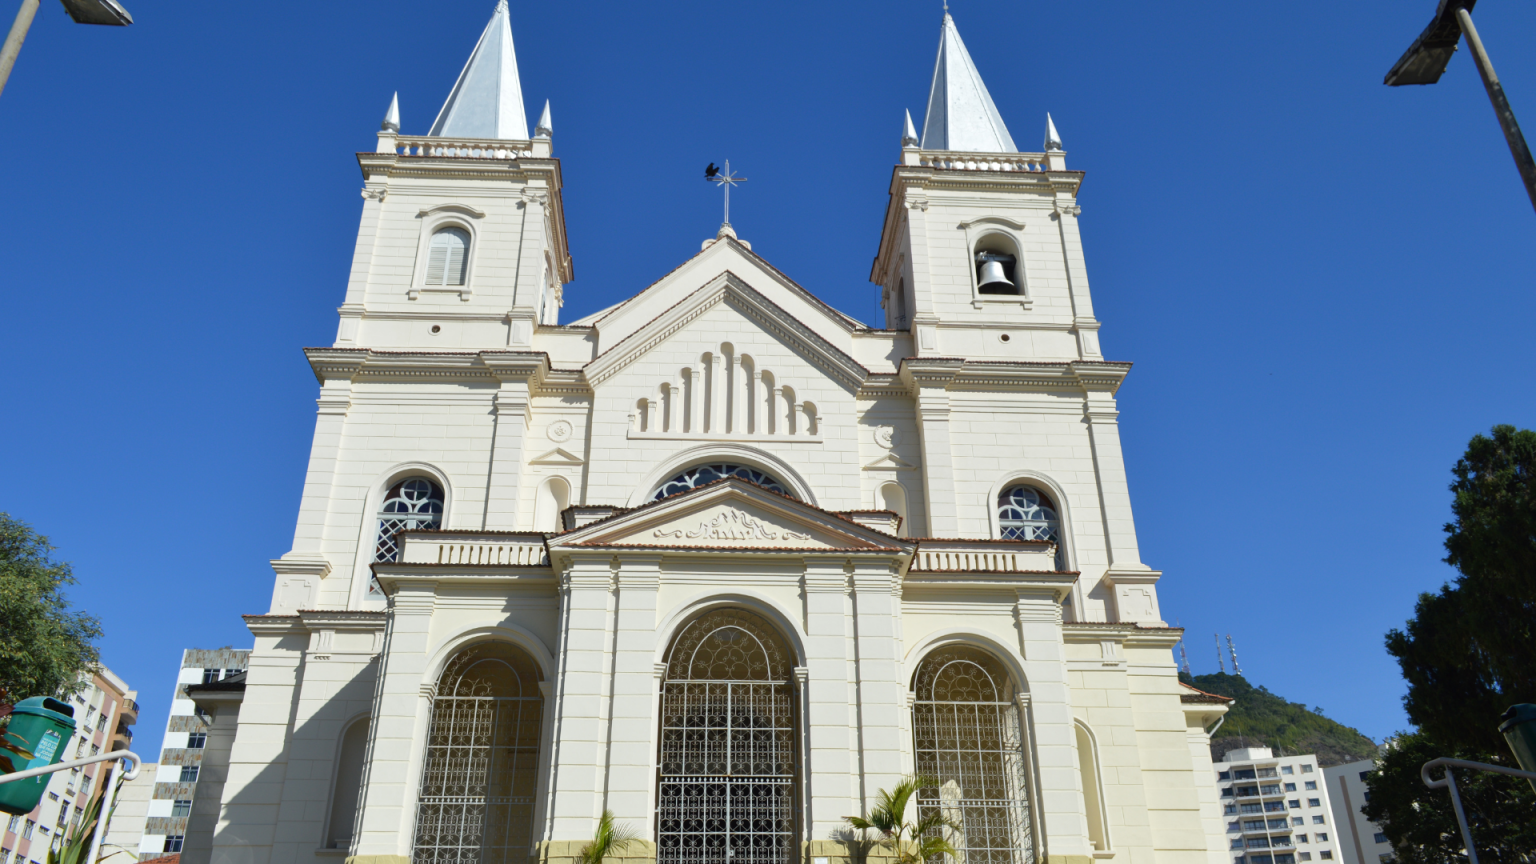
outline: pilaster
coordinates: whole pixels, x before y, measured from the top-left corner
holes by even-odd
[[[322,383],[317,405],[316,425],[291,552],[307,557],[318,557],[321,552],[330,501],[347,418],[351,402],[351,376],[361,365],[362,361],[358,360],[337,370],[347,377],[327,377]]]
[[[902,647],[900,627],[899,577],[890,561],[860,559],[855,562],[851,576],[856,642],[855,664],[858,686],[858,702],[863,794],[868,798],[874,790],[890,788],[901,779],[905,752],[902,718],[906,707],[905,692],[900,671]]]
[[[360,808],[362,812],[352,855],[409,855],[413,846],[416,811],[425,746],[430,730],[432,702],[436,694],[436,682],[428,669],[431,621],[437,605],[437,587],[435,582],[416,582],[402,585],[391,598],[373,708]]]
[[[959,532],[950,427],[950,402],[947,386],[965,362],[961,360],[935,358],[930,360],[907,360],[902,365],[902,373],[915,397],[917,419],[922,451],[922,466],[929,537],[959,537]]]
[[[524,464],[524,448],[531,416],[531,391],[547,368],[547,358],[541,354],[515,352],[497,353],[483,352],[481,358],[501,382],[494,400],[495,421],[489,480],[482,530],[516,531],[522,526],[519,520],[520,488]]]
[[[864,812],[862,801],[865,793],[859,782],[862,766],[854,763],[858,751],[857,724],[851,708],[857,697],[854,635],[851,631],[852,612],[844,556],[807,556],[803,578],[808,678],[805,690],[807,700],[802,715],[807,730],[809,757],[805,764],[805,795],[810,804],[806,839],[825,838],[843,826],[846,815]]]
[[[617,589],[612,668],[610,718],[605,807],[613,811],[617,820],[636,826],[646,839],[654,840],[655,777],[658,681],[654,679],[657,651],[656,621],[661,569],[661,554],[624,554],[617,572]]]
[[[574,840],[590,838],[595,820],[600,816],[606,784],[602,769],[608,752],[607,685],[611,672],[610,645],[614,576],[611,556],[599,553],[574,556],[562,578],[562,590],[565,594],[559,641],[561,648],[561,670],[554,758],[554,790],[548,840]]]
[[[1041,851],[1053,858],[1064,856],[1092,856],[1076,749],[1076,739],[1062,628],[1061,606],[1057,595],[1051,590],[1029,591],[1018,590],[1014,613],[1028,686],[1028,701],[1020,705],[1021,720],[1026,725],[1028,743],[1033,749],[1031,760],[1035,766],[1032,795]]]
[[[1089,390],[1086,395],[1085,412],[1106,535],[1105,543],[1111,569],[1126,570],[1146,570],[1140,559],[1117,421],[1118,413],[1112,393],[1099,390]]]

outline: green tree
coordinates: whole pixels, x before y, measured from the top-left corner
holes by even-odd
[[[1536,432],[1500,425],[1488,436],[1476,435],[1453,470],[1453,521],[1445,526],[1446,561],[1460,574],[1437,592],[1419,595],[1413,619],[1386,634],[1386,650],[1397,660],[1409,687],[1403,706],[1417,729],[1384,751],[1379,767],[1367,780],[1371,799],[1364,812],[1382,827],[1404,864],[1442,862],[1464,855],[1447,789],[1427,789],[1419,778],[1419,768],[1427,759],[1443,756],[1514,766],[1513,758],[1497,729],[1499,715],[1512,703],[1536,702],[1536,483]],[[1474,838],[1484,863],[1536,861],[1536,834],[1529,817],[1536,804],[1528,783],[1512,778],[1460,770],[1458,776]]]
[[[69,564],[51,559],[52,545],[25,524],[0,511],[0,688],[10,699],[71,694],[85,685],[80,675],[99,666],[99,654],[93,642],[103,634],[98,619],[70,608],[62,589],[75,583]]]
[[[935,808],[914,821],[908,821],[905,810],[920,788],[938,785],[936,779],[915,775],[902,779],[890,790],[878,790],[876,804],[867,817],[848,816],[845,821],[860,832],[877,831],[877,843],[891,849],[900,864],[922,864],[937,855],[956,856],[956,849],[942,837],[943,829],[960,827]]]
[[[1220,731],[1222,737],[1211,740],[1212,759],[1219,762],[1227,751],[1246,746],[1264,746],[1288,753],[1315,753],[1322,768],[1369,758],[1376,754],[1376,745],[1359,731],[1325,717],[1316,709],[1309,710],[1304,704],[1293,703],[1261,686],[1255,687],[1242,676],[1228,673],[1213,673],[1193,677],[1180,672],[1180,679],[1203,691],[1235,698]]]

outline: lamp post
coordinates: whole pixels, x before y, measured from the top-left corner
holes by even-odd
[[[1459,44],[1461,36],[1465,35],[1511,152],[1534,208],[1536,208],[1536,165],[1470,15],[1476,0],[1441,0],[1434,19],[1386,75],[1386,86],[1425,85],[1438,81]]]
[[[65,10],[76,23],[121,26],[132,24],[132,16],[115,0],[62,0]],[[0,52],[0,92],[2,92],[39,6],[39,0],[24,0]]]

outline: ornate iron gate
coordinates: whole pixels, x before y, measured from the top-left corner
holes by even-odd
[[[919,812],[939,810],[957,827],[943,830],[944,836],[958,852],[954,864],[1032,864],[1035,860],[1028,802],[1024,742],[1010,677],[998,661],[978,649],[958,645],[941,649],[924,660],[917,677],[917,696],[912,711],[917,773],[937,780],[937,785],[919,790]]]
[[[657,820],[658,864],[787,864],[796,852],[795,819],[796,738],[790,663],[774,631],[756,615],[733,609],[710,612],[691,624],[678,636],[669,655],[668,678],[662,685],[661,740]]]

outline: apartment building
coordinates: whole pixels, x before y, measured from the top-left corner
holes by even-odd
[[[113,774],[112,763],[104,762],[52,774],[38,806],[26,815],[9,816],[0,840],[0,864],[46,864],[50,848],[61,845],[71,828],[82,820],[93,799],[103,791]],[[137,693],[109,669],[103,667],[87,676],[85,686],[67,699],[74,710],[76,729],[72,744],[66,744],[61,761],[84,758],[104,752],[128,749],[132,741],[132,727],[138,716]]]
[[[223,648],[215,650],[187,649],[183,654],[151,795],[145,813],[144,829],[138,845],[138,858],[142,861],[182,851],[195,798],[209,731],[208,723],[187,692],[187,687],[219,682],[243,674],[247,667],[250,651]]]
[[[1255,747],[1229,751],[1214,767],[1233,864],[1299,864],[1303,862],[1343,862],[1324,775],[1314,754],[1275,757],[1269,748]]]
[[[1376,768],[1374,760],[1367,759],[1323,769],[1331,795],[1334,823],[1339,826],[1341,859],[1348,864],[1378,864],[1394,860],[1394,852],[1386,836],[1375,823],[1366,818],[1361,809],[1370,798],[1365,781]]]

